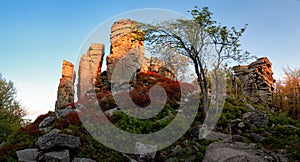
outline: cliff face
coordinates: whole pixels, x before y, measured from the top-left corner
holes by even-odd
[[[62,76],[58,87],[57,96],[57,100],[55,105],[55,109],[57,109],[67,104],[74,102],[74,84],[75,76],[74,65],[71,63],[65,60],[63,61],[62,70]]]
[[[144,33],[138,29],[138,24],[134,21],[127,19],[123,20],[121,20],[116,22],[112,25],[110,38],[111,46],[111,51],[110,55],[108,55],[106,59],[107,63],[107,77],[109,81],[111,80],[111,76],[116,65],[119,60],[126,55],[133,52],[133,50],[136,55],[136,57],[140,59],[139,63],[141,66],[140,71],[147,71],[146,61],[144,55]],[[131,64],[129,60],[126,64]]]
[[[263,57],[258,59],[250,64],[245,66],[237,66],[233,67],[233,69],[237,77],[241,82],[241,89],[243,94],[247,96],[254,97],[254,98],[259,97],[264,101],[269,102],[272,100],[272,93],[274,89],[274,85],[275,81],[273,78],[272,64],[267,57]]]
[[[78,70],[79,78],[78,83],[77,94],[79,99],[83,97],[88,91],[92,89],[98,80],[97,79],[100,74],[104,55],[104,50],[105,48],[103,44],[91,44],[91,45],[86,54],[82,55],[79,66],[79,72]]]

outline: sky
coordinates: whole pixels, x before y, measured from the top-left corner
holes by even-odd
[[[300,0],[294,0],[182,0],[138,0],[116,0],[112,1],[82,0],[1,0],[0,4],[0,71],[3,77],[14,82],[17,89],[17,98],[27,110],[29,114],[28,118],[35,119],[38,115],[54,110],[57,89],[61,75],[62,60],[67,60],[76,64],[79,55],[84,51],[84,43],[93,31],[102,24],[113,17],[122,13],[134,10],[149,8],[155,8],[166,9],[174,11],[185,16],[190,17],[187,11],[193,9],[194,5],[200,7],[208,6],[213,15],[213,18],[223,25],[241,28],[244,24],[248,24],[247,29],[241,39],[242,49],[246,50],[259,57],[267,56],[273,64],[274,78],[279,79],[283,74],[282,68],[289,66],[292,68],[300,68]],[[142,14],[138,16],[148,16]]]

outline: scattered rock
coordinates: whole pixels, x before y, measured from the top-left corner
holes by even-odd
[[[139,160],[142,159],[150,159],[154,158],[157,150],[157,146],[151,145],[147,145],[140,142],[136,142],[136,153],[139,154]]]
[[[175,155],[182,151],[182,147],[179,145],[175,145],[177,146],[173,149],[172,150],[172,155]]]
[[[250,133],[249,137],[252,141],[256,142],[260,142],[264,140],[265,138],[262,136],[258,134],[254,133]]]
[[[243,128],[245,126],[244,122],[240,122],[236,125],[240,128]]]
[[[121,110],[117,107],[106,111],[104,112],[108,114],[111,116],[113,116],[113,113]]]
[[[235,161],[244,161],[253,162],[262,161],[263,159],[255,154],[258,152],[252,149],[247,149],[244,143],[236,142],[232,143],[214,142],[207,147],[205,155],[203,162],[216,162]]]
[[[37,157],[39,153],[37,148],[36,150],[34,147],[34,149],[30,149],[20,150],[15,153],[17,153],[18,161],[21,162],[32,162],[37,161]]]
[[[74,158],[72,162],[95,162],[97,161],[93,160],[85,158]]]
[[[244,114],[243,113],[243,117],[245,120],[245,125],[246,125],[251,128],[264,126],[265,125],[268,123],[269,119],[267,113],[262,111],[258,111],[256,112],[248,112]]]
[[[59,109],[55,111],[56,115],[56,118],[61,118],[66,116],[71,112],[76,111],[70,106],[67,107],[63,109]]]
[[[51,130],[52,128],[52,126],[51,126],[55,120],[57,118],[54,116],[48,116],[50,117],[46,117],[39,125],[39,131],[43,131],[47,132]]]
[[[276,154],[273,152],[268,152],[258,149],[254,149],[256,148],[256,144],[252,144],[246,145],[245,143],[237,142],[230,143],[220,142],[214,142],[207,147],[205,155],[203,162],[212,162],[243,161],[253,162],[262,161],[275,161],[286,162],[289,160],[281,154]]]
[[[251,110],[255,110],[255,107],[248,103],[247,102],[244,106],[248,109]]]
[[[75,148],[79,146],[80,146],[81,142],[79,137],[77,137],[70,135],[62,134],[58,134],[57,130],[52,130],[52,131],[38,138],[37,144],[41,150],[47,150],[56,146],[63,147]]]
[[[232,137],[230,135],[218,132],[212,131],[204,138],[209,140],[216,141],[229,139]]]
[[[233,135],[232,138],[233,141],[240,142],[244,141],[246,138],[240,135]]]
[[[67,150],[63,150],[61,151],[57,151],[49,152],[43,155],[42,157],[43,161],[50,162],[70,162],[70,158],[69,151]]]

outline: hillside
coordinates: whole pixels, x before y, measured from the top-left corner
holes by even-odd
[[[63,60],[62,73],[57,92],[57,100],[55,104],[55,110],[39,116],[34,122],[21,128],[7,139],[0,149],[0,161],[58,161],[62,162],[123,161],[251,161],[296,161],[300,159],[300,121],[289,118],[272,103],[272,97],[275,82],[273,78],[272,63],[267,57],[260,58],[248,65],[234,67],[227,70],[225,75],[226,96],[222,112],[214,129],[210,132],[205,132],[208,125],[204,124],[205,115],[202,111],[203,107],[200,101],[201,95],[197,81],[182,82],[177,79],[173,69],[164,62],[155,57],[145,58],[143,32],[136,28],[136,22],[127,19],[115,22],[111,29],[111,48],[106,60],[107,69],[103,71],[104,44],[98,43],[91,44],[86,53],[81,56],[78,71],[75,71],[73,63]],[[212,90],[213,84],[209,83],[211,106],[215,102]],[[211,118],[216,118],[215,114],[209,114]]]

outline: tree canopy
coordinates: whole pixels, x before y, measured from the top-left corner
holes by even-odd
[[[142,28],[145,33],[145,41],[148,42],[149,50],[155,53],[162,53],[170,49],[177,54],[189,58],[194,68],[200,88],[203,108],[203,115],[206,116],[208,109],[208,100],[209,84],[208,86],[209,71],[213,71],[213,76],[215,80],[217,80],[216,75],[221,68],[226,66],[229,61],[235,61],[242,62],[251,58],[250,52],[243,52],[241,48],[240,38],[246,29],[247,25],[238,30],[234,27],[229,28],[220,24],[212,18],[212,13],[208,10],[208,6],[201,9],[196,6],[193,10],[189,11],[191,13],[192,19],[173,19],[154,24],[142,24]]]
[[[2,77],[1,73],[0,75],[0,143],[5,140],[6,137],[25,123],[25,121],[23,118],[26,114],[26,112],[24,108],[23,108],[18,100],[16,100],[16,90],[12,81],[6,81],[6,79]]]

